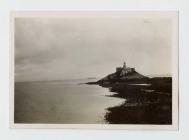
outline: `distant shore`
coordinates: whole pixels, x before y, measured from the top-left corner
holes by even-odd
[[[110,123],[111,124],[172,124],[172,78],[170,77],[157,77],[155,78],[130,80],[118,81],[111,81],[107,83],[94,82],[86,83],[89,84],[97,84],[103,87],[109,88],[110,92],[114,92],[116,93],[110,96],[122,98],[126,99],[125,100],[125,101],[122,105],[108,108],[105,117],[106,121]]]

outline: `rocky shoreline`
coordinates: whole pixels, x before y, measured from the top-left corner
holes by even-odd
[[[122,105],[108,108],[105,117],[106,121],[110,123],[111,124],[171,124],[172,122],[172,78],[170,77],[158,77],[154,78],[133,79],[127,80],[129,79],[118,81],[114,80],[112,81],[104,82],[100,80],[96,82],[90,82],[85,84],[97,84],[103,87],[108,88],[109,88],[110,91],[115,93],[115,94],[111,96],[116,97],[123,98],[126,100],[125,101]]]

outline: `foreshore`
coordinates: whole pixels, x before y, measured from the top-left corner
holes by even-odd
[[[105,117],[106,121],[110,123],[111,124],[171,124],[172,122],[172,78],[170,77],[159,77],[157,78],[153,78],[142,80],[136,80],[117,82],[101,83],[97,82],[89,83],[87,84],[97,84],[103,87],[109,88],[110,91],[116,93],[112,95],[110,96],[116,97],[123,98],[126,100],[125,101],[122,105],[108,108]]]

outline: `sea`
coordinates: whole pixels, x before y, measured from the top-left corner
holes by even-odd
[[[92,85],[82,84],[87,82],[96,81],[95,79],[78,79],[76,80],[68,80],[46,81],[24,82],[15,82],[14,103],[14,117],[15,123],[23,123],[46,124],[106,124],[110,123],[106,121],[105,116],[108,111],[107,108],[117,106],[121,104],[125,101],[124,99],[113,97],[108,96],[116,93],[110,92],[108,88],[104,88],[98,85]]]

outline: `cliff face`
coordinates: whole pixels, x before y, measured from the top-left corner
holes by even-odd
[[[110,74],[103,78],[98,81],[98,83],[111,82],[118,82],[130,80],[144,79],[148,79],[148,77],[142,75],[137,72],[133,69],[132,71],[128,71],[124,69],[120,69],[122,70],[117,71],[114,73]]]

